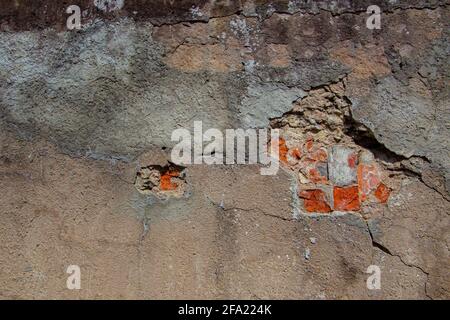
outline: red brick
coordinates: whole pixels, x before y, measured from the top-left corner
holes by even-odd
[[[378,168],[376,164],[360,164],[358,167],[358,185],[361,198],[361,201],[365,201],[370,193],[377,188],[380,183],[380,177]]]
[[[348,166],[352,168],[356,168],[358,162],[358,158],[357,154],[353,153],[354,154],[349,155],[348,160]]]
[[[299,148],[294,148],[296,149],[292,149],[291,154],[292,152],[292,155],[295,159],[300,160],[302,156],[302,154]]]
[[[313,190],[304,190],[299,193],[300,198],[304,199],[304,204],[306,211],[310,212],[323,213],[329,213],[332,211],[331,208],[327,202],[325,192],[319,189]]]
[[[390,189],[387,187],[382,183],[380,183],[380,184],[376,190],[375,193],[375,195],[380,202],[381,203],[386,203],[390,195]]]
[[[160,189],[163,191],[167,191],[176,190],[178,186],[178,184],[171,181],[172,177],[179,177],[181,173],[175,170],[169,170],[167,171],[161,175],[160,185]]]
[[[289,150],[284,139],[280,137],[279,140],[279,160],[284,163],[286,163],[288,162],[287,155]]]
[[[309,153],[308,156],[311,159],[316,161],[325,162],[327,161],[328,157],[327,151],[323,148],[318,148],[320,149],[314,150],[315,151]]]
[[[314,144],[313,140],[312,139],[308,139],[305,144],[305,150],[308,152],[312,151]]]
[[[360,210],[360,205],[358,187],[354,186],[352,187],[334,187],[333,191],[334,203],[334,210],[343,211],[356,211]]]
[[[307,174],[307,178],[310,180],[315,183],[327,183],[328,181],[327,172],[321,172],[322,169],[322,171],[326,171],[327,167],[326,163],[320,162],[314,162],[313,167],[308,169]]]

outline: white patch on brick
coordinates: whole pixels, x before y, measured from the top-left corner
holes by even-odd
[[[350,168],[348,161],[349,157],[357,151],[343,146],[333,146],[329,155],[328,168],[330,181],[335,185],[340,186],[348,186],[356,183],[356,168]]]

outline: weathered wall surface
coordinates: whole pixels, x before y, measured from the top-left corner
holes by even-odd
[[[284,0],[200,1],[127,0],[123,1],[60,1],[2,0],[0,9],[0,299],[28,298],[219,298],[356,299],[393,298],[450,299],[450,207],[449,2],[436,0],[394,1],[288,1]],[[192,130],[194,121],[203,121],[204,128],[277,128],[281,131],[280,156],[282,167],[277,176],[262,176],[257,165],[193,165],[181,169],[170,164],[171,134],[177,127]],[[66,8],[73,3],[82,8],[82,30],[66,30]],[[82,290],[67,290],[67,266],[80,265],[82,272]],[[378,5],[382,11],[381,30],[366,28],[367,6]],[[367,290],[368,266],[378,265],[383,273],[381,290]]]

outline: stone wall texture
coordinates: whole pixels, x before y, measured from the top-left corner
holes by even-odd
[[[54,0],[0,0],[0,299],[450,299],[450,64],[450,1],[438,0],[235,0]],[[273,176],[260,175],[260,165],[176,165],[171,161],[172,131],[183,128],[193,131],[195,121],[202,121],[204,129],[278,129],[280,170]],[[73,264],[81,268],[81,290],[68,290],[66,269]],[[81,29],[69,30],[66,25],[69,5],[81,7]],[[367,8],[375,4],[381,9],[381,29],[367,29]],[[381,289],[367,289],[368,266],[380,266]]]

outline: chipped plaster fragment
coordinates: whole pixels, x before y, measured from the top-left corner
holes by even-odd
[[[290,88],[284,85],[278,84],[263,84],[253,83],[249,86],[239,109],[242,114],[241,121],[244,128],[263,128],[269,126],[269,120],[267,119],[273,118],[288,111],[292,108],[292,103],[305,95],[305,93],[302,89],[296,88]]]
[[[163,167],[155,165],[145,167],[141,167],[136,174],[135,185],[136,189],[141,193],[147,195],[154,195],[158,198],[162,199],[166,199],[169,197],[174,197],[179,198],[184,196],[187,191],[187,185],[186,185],[184,168],[172,165],[170,165]]]

